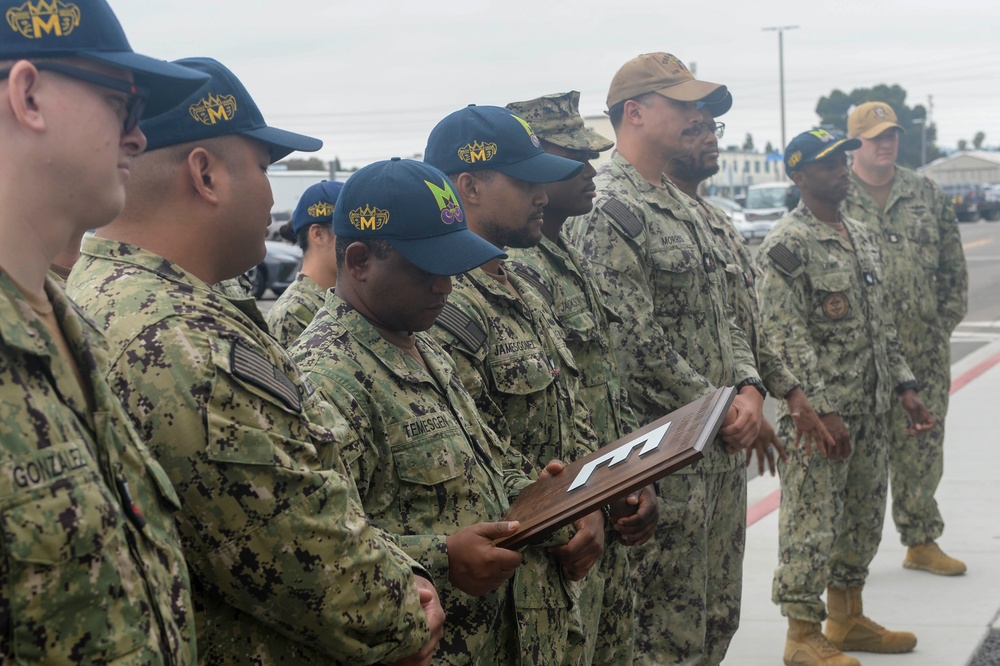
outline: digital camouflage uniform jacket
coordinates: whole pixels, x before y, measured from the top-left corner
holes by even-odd
[[[438,662],[452,664],[485,664],[504,663],[493,642],[498,638],[506,586],[480,597],[471,597],[449,584],[447,536],[468,525],[501,520],[509,508],[508,497],[531,482],[522,470],[523,460],[485,426],[473,401],[461,383],[453,361],[427,333],[416,333],[416,346],[428,369],[383,338],[374,326],[347,303],[330,291],[324,306],[290,350],[295,361],[324,398],[348,417],[354,436],[343,450],[370,520],[387,532],[397,536],[402,548],[434,575],[447,619],[444,636],[434,657]]]
[[[107,333],[111,348],[108,378],[140,433],[171,479],[183,503],[178,522],[195,589],[200,659],[204,664],[370,664],[415,653],[428,639],[428,627],[412,581],[414,562],[370,526],[338,453],[347,425],[302,377],[287,353],[242,310],[257,311],[252,300],[232,301],[172,262],[140,248],[104,239],[89,238],[70,278],[70,292]]]
[[[615,356],[610,343],[609,321],[621,321],[605,305],[584,260],[575,249],[543,237],[538,247],[524,249],[508,249],[509,265],[524,281],[534,285],[536,291],[550,306],[566,346],[570,349],[580,373],[578,394],[588,410],[600,447],[609,444],[638,428],[619,377]],[[608,526],[605,541],[605,552],[600,563],[588,574],[585,585],[581,585],[582,605],[587,603],[588,596],[600,599],[599,618],[595,609],[590,613],[597,622],[588,630],[597,636],[593,664],[631,664],[633,660],[634,626],[634,593],[626,547],[617,541],[617,536]]]
[[[661,187],[653,187],[616,150],[610,160],[600,167],[596,179],[598,198],[591,214],[569,219],[563,229],[564,237],[587,258],[608,303],[625,323],[611,328],[620,370],[634,411],[640,423],[648,423],[722,386],[732,386],[746,379],[760,378],[745,334],[736,324],[726,297],[724,258],[697,204],[664,178]],[[738,469],[743,458],[730,454],[717,442],[697,465],[676,473],[699,473]]]
[[[720,248],[725,254],[726,285],[730,303],[734,308],[737,325],[744,331],[757,362],[757,368],[768,391],[780,399],[800,384],[784,364],[775,350],[771,340],[762,335],[760,310],[756,287],[756,268],[745,242],[726,214],[718,207],[705,203],[706,218],[720,244]]]
[[[303,273],[299,273],[292,283],[273,304],[266,316],[266,320],[271,333],[287,350],[307,326],[324,303],[327,291]]]
[[[194,619],[188,576],[173,516],[180,502],[163,470],[140,441],[102,375],[107,353],[99,333],[50,278],[45,288],[64,336],[95,403],[93,414],[72,370],[46,328],[9,278],[0,272],[0,516],[0,662],[44,664],[97,663],[122,665],[195,664]]]
[[[536,285],[536,292],[548,300],[565,342],[571,353],[580,373],[579,384],[580,397],[590,412],[591,423],[598,436],[599,446],[604,446],[638,428],[619,378],[616,359],[610,343],[610,322],[620,323],[620,319],[605,303],[584,260],[575,248],[555,243],[545,236],[536,248],[508,250],[509,262],[517,276]]]
[[[775,342],[786,365],[792,370],[818,413],[865,414],[886,412],[895,400],[895,387],[914,378],[901,354],[891,312],[886,301],[879,248],[864,224],[842,216],[853,243],[846,242],[837,231],[815,218],[803,203],[780,221],[764,240],[757,260],[762,275],[759,287],[764,334]],[[788,406],[781,402],[777,406],[779,417],[785,414]]]
[[[576,390],[578,371],[569,350],[555,329],[556,323],[546,316],[548,308],[524,281],[507,269],[505,273],[521,299],[478,268],[453,278],[453,292],[431,332],[456,363],[463,384],[474,399],[489,428],[510,440],[512,447],[540,469],[552,458],[570,462],[597,449],[596,438]],[[522,631],[523,664],[561,662],[573,637],[583,633],[579,607],[570,608],[570,598],[577,594],[562,577],[553,558],[547,557],[529,562],[519,570],[514,590]],[[533,611],[530,627],[522,619]]]
[[[900,342],[909,363],[917,367],[925,349],[949,344],[951,333],[966,314],[968,281],[966,263],[959,230],[951,201],[932,181],[897,165],[895,179],[883,212],[869,196],[852,170],[851,187],[842,208],[845,215],[867,224],[880,247],[886,281],[893,287],[886,297],[894,315]]]

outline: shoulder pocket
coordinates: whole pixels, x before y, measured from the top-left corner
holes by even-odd
[[[313,442],[314,433],[303,411],[298,385],[284,373],[279,380],[273,375],[282,371],[263,356],[249,349],[245,343],[234,342],[231,349],[225,343],[212,351],[216,372],[211,388],[211,396],[206,407],[206,453],[210,459],[220,462],[281,466],[292,469],[316,464],[318,454]],[[237,348],[249,352],[255,357],[236,362]],[[254,374],[254,379],[248,379],[247,374]],[[249,368],[252,361],[256,369]]]

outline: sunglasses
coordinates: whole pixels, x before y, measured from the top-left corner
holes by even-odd
[[[142,117],[149,91],[124,80],[100,74],[92,71],[54,62],[32,63],[38,71],[50,71],[94,85],[124,93],[128,95],[125,106],[126,114],[123,124],[123,131],[126,135],[134,130]],[[0,71],[0,80],[8,77],[11,69]]]

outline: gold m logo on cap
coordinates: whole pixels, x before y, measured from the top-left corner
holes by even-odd
[[[478,161],[489,161],[497,154],[498,150],[496,143],[483,143],[475,141],[458,149],[458,155],[462,161],[472,164]]]
[[[349,214],[349,218],[353,226],[362,231],[369,230],[373,231],[381,229],[389,220],[390,215],[388,211],[366,205],[365,207],[352,210]]]
[[[43,0],[33,3],[29,0],[20,6],[10,8],[6,13],[6,20],[12,29],[28,39],[37,39],[47,35],[60,37],[68,35],[79,25],[81,16],[80,10],[77,5],[56,0],[49,2]]]
[[[237,110],[237,104],[233,95],[220,96],[209,94],[189,107],[189,113],[195,120],[206,125],[215,125],[219,121],[231,121]]]
[[[322,201],[314,204],[307,208],[307,214],[312,217],[325,217],[330,216],[334,213],[335,204],[328,202]]]

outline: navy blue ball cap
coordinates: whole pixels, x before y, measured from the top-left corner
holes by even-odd
[[[234,134],[245,136],[261,141],[269,146],[271,162],[276,162],[294,151],[312,152],[320,149],[324,143],[318,139],[268,126],[255,102],[238,78],[227,68],[216,60],[204,57],[193,57],[175,61],[175,63],[210,76],[205,83],[169,112],[141,123],[141,128],[148,140],[147,151],[174,145]]]
[[[449,175],[480,170],[495,170],[517,179],[532,183],[546,183],[566,180],[578,174],[584,167],[583,163],[546,153],[527,121],[503,107],[471,105],[447,116],[437,124],[430,134],[423,160]]]
[[[302,229],[317,223],[324,224],[332,223],[332,219],[339,193],[343,187],[343,183],[324,180],[309,187],[302,195],[293,213],[292,220],[293,231],[297,235]]]
[[[433,275],[456,275],[476,268],[495,258],[506,258],[505,253],[468,229],[460,198],[453,191],[450,180],[443,172],[426,163],[394,157],[390,160],[373,163],[359,170],[348,179],[341,190],[333,216],[333,229],[336,236],[364,240],[384,239],[414,265]]]
[[[200,86],[206,79],[205,74],[157,59],[137,54],[132,49],[117,18],[105,0],[0,0],[0,12],[5,20],[0,26],[0,60],[17,60],[39,58],[82,58],[131,71],[136,85],[149,91],[144,116],[152,117],[172,108]]]
[[[789,143],[784,154],[785,169],[787,176],[799,169],[805,164],[819,160],[835,153],[858,149],[862,142],[858,139],[845,139],[835,135],[823,129],[817,129],[804,132],[793,138]]]

